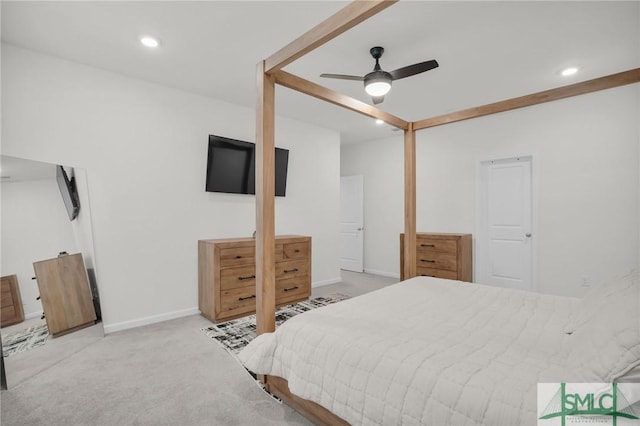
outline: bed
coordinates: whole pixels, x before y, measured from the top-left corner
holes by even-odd
[[[594,289],[583,300],[427,277],[417,277],[368,294],[299,315],[286,322],[274,333],[261,334],[239,354],[240,359],[249,370],[269,377],[285,379],[293,396],[318,405],[349,424],[445,424],[449,425],[472,424],[512,425],[537,424],[536,390],[538,382],[609,382],[623,379],[636,371],[640,360],[640,310],[637,271]]]
[[[257,64],[256,143],[256,329],[258,336],[240,355],[246,367],[259,374],[266,386],[318,423],[391,424],[536,424],[535,389],[538,381],[606,381],[625,379],[636,370],[640,354],[638,290],[623,279],[597,290],[583,300],[535,294],[428,278],[415,278],[374,293],[298,316],[275,331],[275,204],[274,197],[275,85],[282,86],[389,124],[404,132],[404,278],[416,277],[416,131],[640,82],[640,68],[416,121],[408,121],[360,101],[284,71],[284,67],[351,28],[393,5],[397,0],[354,1]]]

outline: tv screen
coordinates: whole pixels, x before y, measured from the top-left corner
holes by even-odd
[[[255,144],[213,135],[209,135],[209,139],[206,184],[206,192],[216,192],[246,194],[255,194]],[[287,173],[289,150],[275,147],[275,196],[286,196]]]
[[[77,217],[80,208],[79,199],[75,184],[75,178],[69,179],[64,169],[61,165],[57,165],[56,170],[56,178],[62,197],[66,209],[70,220],[72,221]]]

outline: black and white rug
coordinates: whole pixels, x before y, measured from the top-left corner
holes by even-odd
[[[3,338],[2,345],[3,357],[8,357],[14,354],[26,351],[45,344],[49,335],[46,323],[41,325],[33,326],[24,330],[13,333]]]
[[[202,328],[201,331],[221,345],[229,352],[235,356],[251,341],[256,337],[256,315],[249,315],[249,316]],[[293,304],[283,306],[277,309],[275,318],[277,327],[293,316],[316,308],[338,302],[349,298],[349,296],[342,294],[333,294],[323,297],[319,297]]]

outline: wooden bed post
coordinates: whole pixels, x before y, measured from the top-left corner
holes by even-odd
[[[404,269],[404,279],[408,279],[416,276],[416,155],[415,132],[413,123],[409,123],[408,129],[404,130],[404,204],[405,208],[404,223]]]
[[[275,147],[274,143],[275,135],[275,85],[274,78],[265,72],[265,61],[258,63],[257,70],[256,138],[256,171],[255,175],[256,183],[256,299],[256,320],[257,334],[275,331],[275,177],[274,173],[275,165]]]

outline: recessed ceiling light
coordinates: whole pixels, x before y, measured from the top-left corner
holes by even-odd
[[[577,73],[578,69],[577,67],[570,67],[565,69],[561,72],[562,77],[563,76],[569,76],[573,75]]]
[[[143,45],[147,47],[154,48],[159,46],[159,42],[156,38],[149,36],[142,36],[141,38],[140,36],[140,41]]]
[[[381,119],[376,119],[375,122],[378,125],[384,124],[384,121]]]

